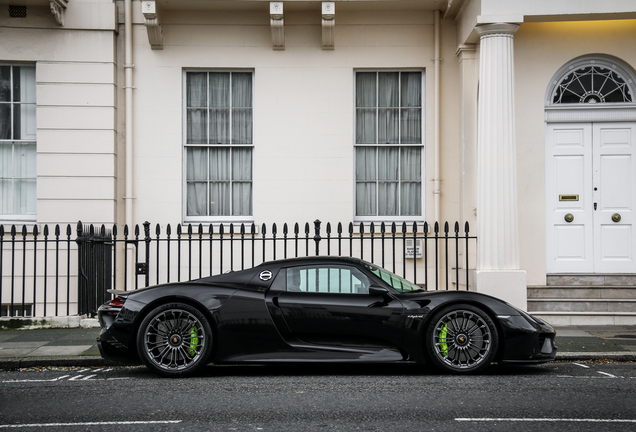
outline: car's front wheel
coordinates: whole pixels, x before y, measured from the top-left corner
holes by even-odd
[[[490,317],[480,308],[467,304],[460,304],[447,307],[441,310],[434,315],[426,332],[425,347],[427,358],[435,367],[443,371],[454,373],[477,373],[483,371],[494,360],[498,346],[498,334],[496,326]]]
[[[207,364],[212,349],[213,335],[210,325],[204,315],[197,309],[189,305],[181,303],[170,303],[159,306],[150,312],[141,323],[137,337],[137,346],[140,358],[147,367],[161,375],[171,377],[181,377],[191,375],[199,370]]]

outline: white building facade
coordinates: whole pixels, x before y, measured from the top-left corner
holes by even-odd
[[[468,221],[478,237],[471,289],[491,293],[562,325],[592,319],[607,323],[636,322],[631,275],[636,275],[636,230],[632,208],[636,202],[636,71],[636,7],[632,0],[531,2],[503,0],[271,1],[224,1],[0,0],[0,80],[1,224],[97,223],[134,225],[147,220],[157,224],[286,223],[313,221],[354,223]],[[589,291],[581,298],[573,293],[582,286]],[[547,287],[559,286],[560,300]]]

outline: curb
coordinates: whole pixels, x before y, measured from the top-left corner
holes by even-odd
[[[130,364],[121,363],[95,356],[77,357],[50,357],[28,358],[4,359],[0,360],[0,369],[14,369],[34,367],[93,367],[116,366],[130,366]]]
[[[25,330],[48,329],[91,328],[99,328],[100,324],[97,318],[89,318],[86,316],[67,316],[63,317],[26,318],[12,318],[4,317],[0,318],[0,330]]]
[[[599,360],[630,361],[636,361],[636,351],[626,351],[622,352],[565,352],[557,353],[556,360],[578,361],[593,360]]]

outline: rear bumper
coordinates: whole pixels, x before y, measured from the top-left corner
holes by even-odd
[[[97,345],[101,356],[106,359],[119,362],[133,364],[141,364],[134,347],[134,341],[131,342],[131,337],[129,333],[129,326],[123,326],[117,323],[119,313],[122,308],[115,308],[105,304],[98,309],[98,317],[101,327],[101,331],[97,339]]]

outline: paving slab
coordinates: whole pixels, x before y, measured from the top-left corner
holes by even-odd
[[[33,351],[28,354],[29,357],[39,357],[62,356],[77,356],[91,348],[91,345],[78,345],[74,346],[43,346]]]

